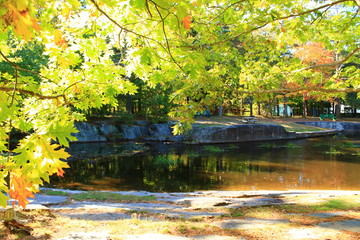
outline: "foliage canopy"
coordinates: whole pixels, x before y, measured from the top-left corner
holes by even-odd
[[[117,94],[135,94],[138,88],[128,79],[133,74],[151,86],[172,86],[171,100],[177,107],[171,112],[172,116],[181,118],[184,123],[190,122],[196,112],[206,107],[219,105],[229,96],[228,92],[236,92],[260,101],[276,95],[301,94],[307,93],[316,95],[323,99],[351,92],[359,92],[360,69],[354,66],[344,67],[347,62],[359,62],[359,0],[335,0],[331,1],[299,0],[215,0],[211,1],[195,0],[63,0],[0,0],[0,54],[8,70],[1,71],[0,86],[0,191],[9,193],[24,208],[28,198],[53,174],[63,175],[68,155],[62,147],[68,146],[75,132],[74,123],[84,118],[73,109],[85,110],[100,107],[105,104],[117,105]],[[23,64],[24,59],[18,58],[17,51],[36,43],[41,46],[42,61],[34,65]],[[327,61],[309,61],[293,53],[300,48],[304,48],[314,43],[325,52]],[[25,136],[21,140],[12,145],[11,137],[14,130]],[[174,129],[175,134],[181,132],[188,124],[178,124]],[[0,205],[5,206],[7,197],[0,192]],[[331,69],[326,71],[317,71],[323,68]]]

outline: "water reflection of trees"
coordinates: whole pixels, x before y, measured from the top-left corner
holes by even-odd
[[[229,147],[220,145],[216,151],[212,151],[203,147],[173,148],[169,147],[166,151],[158,151],[130,156],[123,156],[113,155],[97,160],[89,158],[79,161],[69,162],[72,168],[66,171],[65,179],[54,179],[61,185],[68,188],[72,184],[72,188],[91,187],[95,189],[102,189],[106,187],[110,189],[126,190],[135,189],[153,191],[187,191],[225,188],[238,189],[265,188],[269,189],[276,188],[311,188],[321,185],[334,188],[336,184],[345,185],[349,182],[356,185],[355,180],[350,176],[360,169],[358,163],[350,164],[357,156],[346,155],[336,156],[330,156],[324,152],[333,145],[325,144],[318,144],[314,141],[303,140],[294,143],[301,147],[285,147],[284,143],[279,143],[281,147],[276,146],[272,149],[259,147],[259,143],[239,145]],[[349,144],[342,144],[343,147],[355,147]]]

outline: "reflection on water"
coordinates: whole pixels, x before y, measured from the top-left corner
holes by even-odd
[[[221,190],[271,190],[304,189],[360,190],[360,135],[355,135],[285,141],[243,143],[235,144],[191,146],[160,143],[156,144],[107,144],[103,143],[91,144],[72,144],[70,151],[75,157],[68,163],[72,168],[66,170],[65,178],[52,177],[52,185],[57,187],[72,189],[103,190],[144,190],[157,192],[168,191]]]

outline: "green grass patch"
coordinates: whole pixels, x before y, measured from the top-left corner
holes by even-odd
[[[72,195],[71,198],[78,201],[88,200],[103,201],[127,202],[152,202],[156,201],[156,197],[152,195],[148,196],[147,196],[125,195],[116,193],[108,192],[102,192],[88,191],[90,192],[86,192]]]
[[[280,123],[278,124],[284,127],[286,131],[291,132],[312,132],[328,130],[329,129],[325,129],[317,127],[309,126],[304,124],[300,124],[291,122],[288,122],[284,123]]]
[[[307,213],[327,211],[348,210],[355,210],[359,208],[360,208],[360,203],[347,200],[339,199],[332,199],[326,201],[322,203],[311,205],[287,205],[279,206],[279,208],[286,212],[291,213]]]
[[[323,204],[318,206],[316,207],[318,207],[320,211],[325,211],[342,210],[350,210],[360,208],[360,203],[358,203],[350,202],[339,199],[332,199],[334,200],[329,200]]]
[[[70,196],[70,194],[66,192],[58,190],[42,190],[38,193],[41,194],[53,196]]]
[[[271,206],[265,206],[247,207],[235,209],[230,209],[229,215],[224,215],[224,217],[238,218],[245,217],[253,217],[265,219],[268,218],[274,218],[281,217],[281,215],[288,213],[302,214],[306,214],[318,212],[322,212],[337,211],[341,210],[344,211],[355,210],[359,210],[360,206],[360,202],[354,202],[350,200],[342,199],[332,199],[326,201],[322,203],[310,205],[294,204],[275,205]]]

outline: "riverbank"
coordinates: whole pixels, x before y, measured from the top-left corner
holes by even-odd
[[[244,118],[237,116],[223,116],[221,117],[216,116],[212,117],[203,117],[197,118],[190,130],[181,135],[173,135],[172,128],[176,122],[172,121],[166,123],[152,124],[145,121],[135,121],[130,125],[122,124],[114,119],[109,119],[105,121],[88,122],[77,123],[76,126],[79,132],[74,135],[78,140],[75,142],[110,142],[133,141],[146,141],[173,142],[189,144],[235,143],[238,142],[289,139],[313,137],[323,136],[336,134],[339,129],[353,129],[360,130],[360,124],[356,123],[340,122],[336,122],[335,129],[324,122],[312,118],[317,125],[309,126],[310,122],[310,118],[306,119],[292,118],[272,118],[258,117],[250,124],[244,122]],[[307,125],[300,123],[306,123]]]
[[[210,240],[295,239],[329,239],[354,240],[360,238],[360,191],[206,191],[186,193],[153,193],[141,191],[119,192],[110,193],[128,196],[138,197],[137,201],[131,200],[127,197],[123,200],[103,193],[107,200],[97,201],[90,198],[95,198],[95,194],[90,194],[81,195],[83,191],[71,191],[56,189],[45,189],[28,205],[28,209],[18,214],[21,221],[32,229],[31,234],[33,239],[82,240],[95,239],[99,240],[118,239],[133,240],[138,239],[155,240],[186,240],[195,239]],[[10,235],[3,226],[1,233],[1,239],[16,239],[14,235]]]

